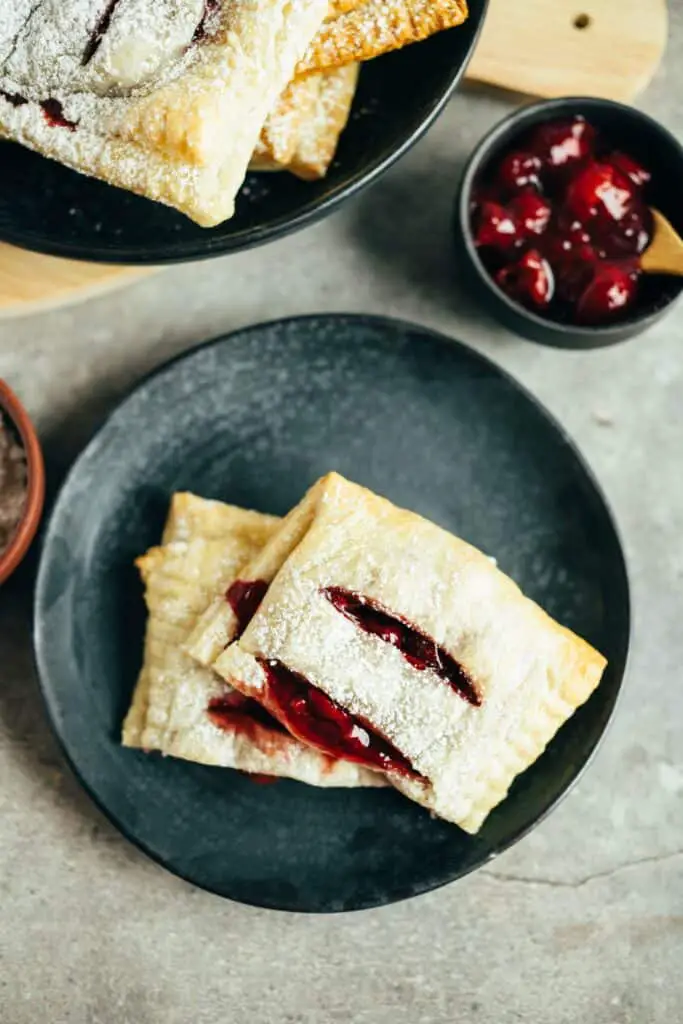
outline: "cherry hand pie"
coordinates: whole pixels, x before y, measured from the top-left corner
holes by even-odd
[[[385,774],[404,794],[471,833],[478,830],[490,811],[505,797],[514,778],[536,760],[557,731],[599,684],[606,660],[588,644],[552,620],[485,556],[462,540],[333,473],[316,484],[245,567],[228,597],[215,599],[190,637],[188,652],[246,696],[257,701],[295,737],[325,753]]]
[[[0,133],[78,170],[176,207],[206,227],[231,217],[235,199],[266,118],[293,74],[295,67],[329,11],[325,0],[28,0],[6,0],[0,6]]]
[[[186,494],[175,494],[161,545],[152,549],[137,562],[146,585],[146,600],[149,611],[143,666],[123,731],[123,745],[155,750],[199,763],[237,768],[250,773],[288,777],[319,786],[380,786],[386,783],[382,775],[351,762],[337,760],[316,749],[301,744],[258,704],[232,689],[210,670],[199,666],[182,649],[191,627],[216,590],[229,589],[243,561],[254,557],[279,524],[277,519]]]
[[[320,178],[327,172],[348,117],[356,86],[358,63],[462,23],[468,15],[464,0],[261,0],[0,0],[0,136],[19,142],[74,169],[174,207],[204,227],[219,224],[233,215],[235,197],[248,169],[286,169],[305,180]]]

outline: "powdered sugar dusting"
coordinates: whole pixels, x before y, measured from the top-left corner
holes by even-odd
[[[142,88],[156,86],[185,62],[188,48],[204,9],[204,0],[162,0],[152,5],[146,0],[119,0],[114,4],[101,0],[19,0],[17,12],[3,16],[0,22],[0,53],[4,54],[1,66],[3,88],[35,100],[54,98],[66,103],[76,94],[94,92],[99,95],[120,95]]]
[[[276,106],[270,114],[263,128],[254,156],[256,161],[270,161],[278,165],[287,166],[293,157],[302,131],[313,115],[315,102],[321,87],[321,75],[310,75],[292,81],[281,95]]]
[[[324,177],[334,156],[340,135],[347,123],[357,84],[359,67],[356,63],[345,67],[321,73],[320,87],[312,116],[302,124],[296,151],[292,164],[292,170],[300,177],[307,179]]]
[[[368,0],[340,17],[326,23],[313,41],[299,67],[299,73],[344,65],[350,62],[368,60],[381,54],[424,39],[436,32],[461,24],[467,17],[466,0]]]

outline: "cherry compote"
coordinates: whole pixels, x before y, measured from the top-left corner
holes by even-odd
[[[623,317],[636,303],[641,272],[638,259],[652,238],[652,220],[643,193],[651,178],[650,172],[628,153],[611,149],[605,139],[583,117],[540,124],[510,148],[475,187],[471,214],[473,238],[485,265],[500,288],[516,301],[537,313],[583,325],[604,325]]]

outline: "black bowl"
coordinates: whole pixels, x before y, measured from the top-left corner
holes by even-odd
[[[305,226],[336,208],[340,203],[374,181],[421,137],[446,103],[466,67],[483,20],[487,0],[470,0],[470,15],[464,25],[364,65],[349,124],[342,135],[337,157],[325,180],[305,183],[288,174],[249,174],[237,201],[235,217],[213,229],[202,229],[177,211],[85,177],[12,143],[1,143],[0,200],[0,239],[23,247],[60,256],[113,263],[156,264],[205,258],[256,246]]]
[[[490,165],[533,126],[550,121],[580,115],[600,130],[613,146],[633,156],[653,173],[645,195],[646,201],[663,212],[679,232],[683,233],[683,196],[680,185],[683,178],[683,147],[665,128],[643,112],[616,102],[597,98],[571,97],[541,102],[521,108],[496,125],[475,149],[466,167],[459,187],[454,216],[454,231],[458,256],[472,286],[486,307],[504,326],[530,340],[555,347],[590,349],[611,345],[639,334],[666,314],[683,289],[683,279],[663,276],[643,277],[639,299],[632,316],[605,326],[581,326],[540,316],[512,300],[495,283],[479,256],[473,240],[470,224],[470,204],[473,187]]]

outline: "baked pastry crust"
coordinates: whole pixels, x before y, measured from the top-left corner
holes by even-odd
[[[466,0],[366,0],[362,4],[354,5],[340,16],[323,24],[297,68],[298,74],[369,60],[388,52],[425,39],[440,31],[458,26],[466,20],[468,13]]]
[[[122,0],[112,5],[108,23],[103,26],[100,0],[19,0],[0,19],[0,130],[2,134],[82,172],[178,208],[203,226],[212,226],[230,217],[260,130],[306,48],[328,12],[327,0],[222,0],[157,0]]]
[[[343,67],[330,69],[316,76],[319,80],[319,87],[316,94],[312,113],[300,129],[296,148],[289,164],[289,170],[303,180],[317,180],[325,176],[334,158],[341,134],[347,124],[356,90],[360,66],[356,64],[349,64]]]
[[[304,180],[316,180],[325,176],[334,157],[341,134],[348,120],[358,80],[359,65],[351,64],[347,66],[296,78],[286,89],[276,107],[267,120],[252,158],[251,169],[257,171],[288,170]]]
[[[306,124],[314,114],[316,101],[320,88],[321,77],[325,73],[319,73],[296,78],[286,88],[265,122],[251,160],[250,169],[255,171],[287,169],[297,149],[300,134]]]
[[[152,750],[204,764],[236,768],[247,772],[289,777],[318,786],[384,785],[384,777],[346,762],[340,762],[303,745],[287,733],[252,720],[246,729],[217,725],[207,712],[212,701],[223,701],[231,689],[210,670],[200,667],[186,655],[182,646],[197,616],[215,592],[230,585],[244,560],[253,557],[278,525],[278,519],[182,493],[174,495],[161,546],[153,548],[136,561],[145,583],[149,613],[143,665],[123,730],[123,745]]]
[[[390,781],[408,796],[470,832],[477,832],[491,809],[505,797],[514,778],[535,761],[564,722],[598,685],[606,660],[586,642],[552,620],[485,556],[458,538],[333,473],[318,482],[242,572],[244,579],[270,583],[261,605],[242,635],[225,649],[237,626],[230,610],[216,603],[207,612],[190,639],[189,652],[247,695],[263,701],[271,714],[280,714],[269,699],[268,666],[281,665],[313,685],[392,744],[411,764],[415,774],[390,773]],[[360,628],[329,601],[329,588],[339,588],[388,613],[437,645],[443,657],[453,659],[470,682],[474,696],[467,699],[432,668],[417,669],[392,643]]]
[[[328,11],[328,16],[327,20],[333,20],[361,5],[366,0],[330,0]]]

